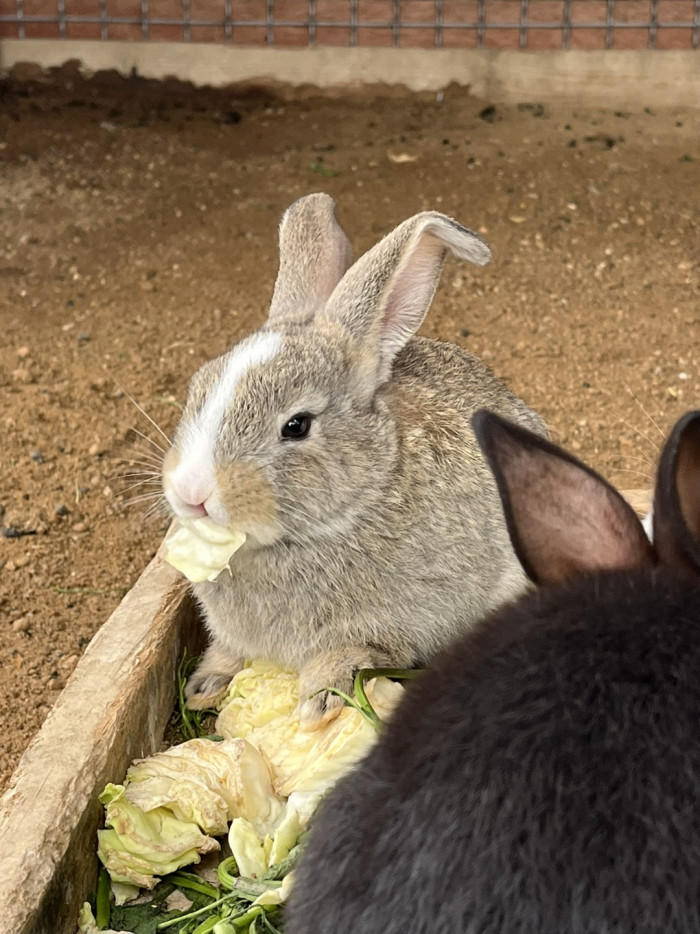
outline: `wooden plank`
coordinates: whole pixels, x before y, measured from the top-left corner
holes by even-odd
[[[96,884],[96,832],[104,816],[97,797],[108,781],[121,782],[132,759],[157,752],[173,708],[177,666],[184,644],[196,636],[198,627],[192,625],[195,616],[184,578],[163,561],[160,551],[93,639],[44,724],[22,758],[0,803],[0,934],[75,934],[78,909]]]

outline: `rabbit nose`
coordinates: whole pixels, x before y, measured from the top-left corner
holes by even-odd
[[[177,470],[170,477],[170,486],[175,496],[188,515],[192,517],[202,517],[209,514],[206,504],[213,491],[212,485],[206,482],[202,482],[200,478],[191,475],[191,471]]]

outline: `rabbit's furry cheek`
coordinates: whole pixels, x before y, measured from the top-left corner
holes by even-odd
[[[189,482],[186,474],[184,483],[178,480],[183,460],[183,453],[179,446],[174,445],[168,451],[163,460],[161,475],[164,494],[172,512],[179,517],[187,516],[189,507],[197,500],[196,491],[192,487],[192,471],[189,472]]]
[[[218,499],[228,518],[228,526],[249,530],[261,544],[271,544],[279,537],[278,506],[274,492],[261,469],[247,462],[239,462],[231,464],[217,466],[215,471]]]
[[[175,447],[170,447],[163,458],[162,467],[162,475],[165,482],[170,475],[176,470],[180,462],[180,451]]]

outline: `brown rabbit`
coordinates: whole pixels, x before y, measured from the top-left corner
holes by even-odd
[[[298,201],[287,210],[280,228],[280,267],[267,323],[225,355],[205,365],[194,375],[181,421],[164,464],[163,489],[176,517],[208,516],[216,523],[246,532],[246,544],[231,558],[230,573],[193,586],[213,641],[186,689],[191,707],[204,706],[215,700],[248,656],[276,660],[301,671],[302,718],[308,726],[338,712],[340,699],[320,690],[330,685],[349,690],[354,672],[363,667],[422,665],[490,609],[522,591],[526,579],[509,543],[495,485],[471,430],[470,416],[484,405],[543,433],[543,421],[512,395],[479,360],[452,344],[413,337],[429,307],[448,250],[481,266],[491,258],[488,248],[477,235],[441,214],[426,211],[404,222],[351,266],[349,243],[334,218],[332,198],[316,193]]]
[[[546,586],[495,613],[447,650],[406,693],[375,747],[356,772],[340,782],[322,806],[295,880],[285,924],[285,934],[408,934],[691,934],[700,928],[700,410],[682,418],[667,441],[658,472],[654,508],[654,547],[630,507],[602,478],[552,444],[487,412],[475,419],[477,435],[497,476],[514,547],[533,580]]]

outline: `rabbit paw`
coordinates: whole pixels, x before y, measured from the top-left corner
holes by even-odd
[[[309,731],[320,728],[339,714],[345,703],[345,699],[325,689],[330,687],[337,688],[352,697],[354,676],[361,668],[392,667],[400,664],[386,653],[369,647],[359,646],[349,648],[336,652],[329,652],[318,656],[304,666],[300,672],[299,709],[300,724],[303,729]]]
[[[211,645],[206,651],[198,667],[188,680],[184,690],[187,708],[194,710],[200,710],[214,707],[222,700],[233,677],[242,667],[242,659],[232,659],[225,653]]]
[[[323,687],[317,686],[309,690],[308,695],[303,682],[300,682],[300,697],[307,697],[299,705],[299,715],[301,728],[308,731],[319,729],[328,722],[332,720],[339,714],[345,703],[343,698],[324,689],[329,683],[327,677],[323,683]],[[346,686],[336,685],[346,693],[352,694],[352,678],[348,678]]]

